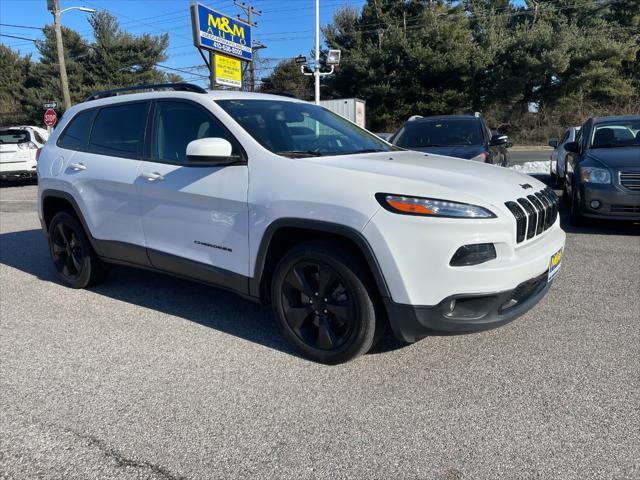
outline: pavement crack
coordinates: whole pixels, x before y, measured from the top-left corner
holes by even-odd
[[[127,468],[147,469],[156,475],[167,480],[186,480],[186,477],[175,475],[164,467],[144,460],[137,460],[129,458],[110,446],[104,441],[94,435],[78,432],[68,427],[59,427],[57,427],[72,434],[77,437],[87,441],[89,445],[98,448],[106,457],[115,461],[118,467]]]

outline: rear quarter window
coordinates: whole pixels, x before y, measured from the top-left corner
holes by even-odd
[[[88,145],[89,137],[94,116],[96,111],[93,109],[91,110],[86,110],[79,113],[71,120],[59,139],[58,144],[60,147],[73,150],[86,150]]]

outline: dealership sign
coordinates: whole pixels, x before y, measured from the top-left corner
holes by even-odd
[[[233,87],[240,88],[242,87],[242,74],[241,61],[238,59],[224,56],[219,54],[215,54],[214,59],[214,64],[213,68],[214,72],[214,80],[216,84]]]
[[[194,42],[196,47],[222,53],[248,61],[252,61],[251,25],[237,19],[227,16],[195,2],[191,7],[191,12]]]

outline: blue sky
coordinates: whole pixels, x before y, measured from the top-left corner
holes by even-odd
[[[170,43],[167,53],[169,58],[162,64],[176,68],[185,68],[195,73],[191,76],[182,74],[187,80],[198,82],[197,74],[205,74],[206,71],[189,68],[203,65],[203,61],[193,45],[189,11],[190,0],[155,0],[151,1],[129,0],[61,0],[61,7],[82,6],[109,11],[118,18],[123,28],[133,34],[150,33],[154,34],[169,33]],[[253,38],[264,43],[268,48],[260,52],[265,59],[257,74],[258,78],[265,75],[279,59],[292,57],[301,54],[307,54],[313,47],[315,0],[243,0],[263,12],[262,16],[255,18],[259,26],[253,30]],[[0,0],[0,23],[37,27],[52,23],[52,15],[46,10],[46,0]],[[77,11],[69,11],[62,14],[62,24],[79,32],[87,39],[92,39],[91,29],[87,21],[87,14]],[[320,0],[322,25],[329,23],[335,10],[347,4],[361,9],[366,0]],[[232,0],[203,0],[202,3],[229,15],[243,13],[240,9],[234,6]],[[24,53],[37,53],[33,42],[0,36],[0,42]],[[41,32],[36,29],[12,27],[2,25],[0,33],[30,38],[42,38]]]

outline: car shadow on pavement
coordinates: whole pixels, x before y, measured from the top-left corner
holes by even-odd
[[[17,179],[13,180],[0,180],[0,188],[15,187],[21,187],[28,186],[37,185],[37,179]]]
[[[89,289],[97,294],[180,318],[298,357],[297,353],[283,338],[276,324],[270,307],[261,305],[220,289],[159,273],[127,267],[114,267],[105,282]],[[51,265],[46,241],[41,231],[35,229],[0,234],[0,263],[32,275],[45,282],[60,283]],[[378,345],[371,353],[379,353],[400,348],[404,345],[396,341],[388,331]]]
[[[88,290],[113,299],[150,309],[197,323],[243,339],[275,349],[291,355],[298,356],[296,352],[288,345],[280,333],[273,319],[271,309],[260,305],[223,290],[158,273],[127,267],[116,267],[111,270],[105,282]],[[34,276],[43,281],[60,284],[51,265],[46,241],[41,231],[35,229],[0,234],[0,263]]]

